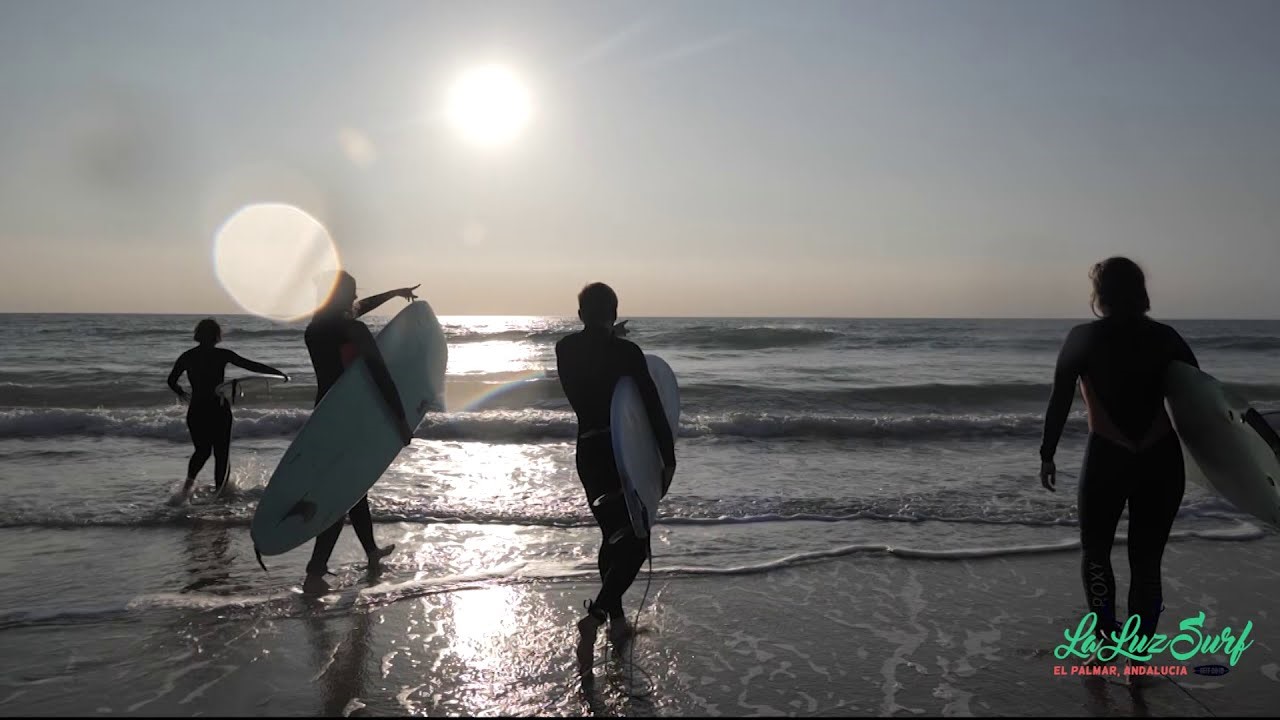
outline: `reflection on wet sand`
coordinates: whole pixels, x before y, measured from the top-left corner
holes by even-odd
[[[191,525],[186,538],[187,572],[190,577],[190,582],[182,588],[182,592],[192,592],[220,584],[225,585],[230,579],[230,538],[227,525],[220,522],[208,522],[197,520]]]
[[[368,664],[371,628],[375,623],[375,611],[352,608],[350,612],[337,615],[317,614],[307,618],[306,623],[311,641],[317,672],[312,679],[320,692],[320,706],[318,714],[326,717],[347,716],[366,705],[362,700],[366,693],[365,688],[369,672]],[[336,632],[342,626],[347,626],[346,632]]]

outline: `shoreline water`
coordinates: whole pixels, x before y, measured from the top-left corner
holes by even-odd
[[[379,579],[365,580],[362,555],[349,529],[338,544],[334,598],[316,605],[298,598],[306,549],[266,559],[270,573],[260,571],[247,540],[247,525],[263,487],[310,407],[310,378],[247,395],[236,405],[230,495],[210,503],[208,467],[189,506],[165,506],[190,454],[181,407],[162,388],[172,359],[187,347],[190,328],[170,317],[73,316],[16,321],[0,316],[0,569],[11,582],[0,586],[0,713],[368,714],[521,712],[527,714],[928,714],[1126,714],[1141,710],[1131,697],[1054,683],[1052,648],[1079,621],[1078,534],[1073,475],[1084,449],[1079,405],[1059,449],[1060,492],[1046,493],[1035,478],[1039,432],[1056,349],[1070,322],[632,321],[631,338],[670,361],[685,390],[678,475],[655,533],[655,570],[636,658],[658,688],[651,701],[631,698],[603,674],[592,697],[574,683],[571,629],[595,586],[598,537],[574,472],[573,425],[554,376],[553,340],[569,326],[552,317],[452,327],[450,412],[430,419],[370,493],[378,537],[399,547]],[[1258,642],[1226,676],[1180,678],[1201,701],[1255,714],[1276,683],[1266,607],[1276,583],[1277,535],[1191,483],[1166,552],[1168,617],[1205,610],[1213,627],[1249,615]],[[1280,397],[1280,369],[1267,362],[1280,322],[1183,327],[1214,373],[1259,398]],[[226,346],[289,372],[309,366],[299,332],[238,318]],[[1183,691],[1164,680],[1142,700],[1156,713],[1203,712]],[[1123,521],[1113,559],[1125,595]],[[633,613],[644,596],[644,575],[626,599]]]
[[[1083,611],[1071,554],[950,561],[862,557],[836,559],[742,577],[654,577],[633,662],[652,677],[652,694],[646,699],[627,697],[650,684],[641,673],[627,674],[626,658],[610,658],[584,693],[572,658],[573,624],[580,599],[595,591],[590,580],[468,577],[363,579],[355,541],[343,539],[343,584],[332,597],[308,601],[285,585],[265,596],[224,595],[199,586],[111,619],[47,618],[0,631],[0,641],[25,653],[4,653],[0,714],[353,714],[758,714],[1095,715],[1268,713],[1280,691],[1266,600],[1279,577],[1280,543],[1275,537],[1254,544],[1247,561],[1226,546],[1198,541],[1170,544],[1166,564],[1167,620],[1207,611],[1215,626],[1253,620],[1261,630],[1238,664],[1221,677],[1146,678],[1134,689],[1108,684],[1104,679],[1056,676],[1054,650]],[[173,566],[188,570],[209,558],[172,559]],[[645,582],[643,575],[628,601],[634,613]],[[231,555],[239,555],[244,541],[232,539]],[[197,574],[216,571],[215,563],[197,568]],[[147,538],[120,541],[125,550]]]

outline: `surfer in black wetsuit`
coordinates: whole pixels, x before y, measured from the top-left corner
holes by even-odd
[[[598,630],[608,619],[610,640],[618,647],[635,632],[627,624],[621,599],[636,577],[648,554],[647,545],[633,533],[613,453],[610,431],[610,409],[615,386],[622,376],[631,376],[635,380],[649,416],[664,463],[663,494],[668,490],[676,467],[673,431],[669,424],[640,347],[620,337],[615,326],[618,300],[613,290],[602,282],[589,285],[579,294],[579,316],[585,328],[560,340],[556,346],[558,377],[578,420],[576,464],[591,510],[604,535],[597,562],[603,585],[594,602],[587,603],[588,614],[579,623],[578,657],[585,671],[589,671]]]
[[[225,368],[229,364],[257,373],[279,376],[287,380],[285,373],[263,364],[248,360],[229,350],[216,347],[221,340],[221,328],[213,318],[207,318],[197,323],[193,338],[199,345],[180,354],[166,382],[182,401],[189,401],[186,421],[195,450],[190,458],[187,475],[181,497],[186,497],[190,492],[197,476],[212,453],[215,459],[215,490],[220,490],[226,481],[229,468],[229,451],[232,416],[230,405],[216,395],[215,388],[225,380]],[[189,395],[177,382],[185,372],[192,389]]]
[[[402,442],[407,446],[412,441],[412,431],[405,416],[398,391],[372,334],[366,325],[357,319],[395,297],[414,299],[413,288],[404,288],[357,300],[355,280],[350,274],[340,271],[329,298],[316,313],[305,332],[305,339],[317,380],[317,405],[346,369],[358,358],[363,357],[373,380],[399,427]],[[328,572],[327,563],[343,528],[344,521],[340,519],[316,537],[311,559],[307,566],[303,590],[310,593],[325,593],[330,589],[323,576]],[[378,561],[394,551],[394,544],[381,548],[376,545],[368,500],[366,495],[346,513],[369,560],[371,570],[376,568]]]
[[[1056,484],[1055,451],[1069,413],[1078,379],[1088,415],[1089,434],[1077,493],[1083,557],[1082,571],[1089,612],[1097,612],[1099,633],[1110,633],[1118,627],[1115,606],[1116,588],[1110,558],[1116,527],[1127,502],[1129,510],[1128,550],[1131,572],[1128,613],[1140,616],[1140,633],[1153,634],[1162,610],[1161,557],[1184,492],[1185,470],[1181,447],[1163,404],[1166,369],[1173,360],[1199,367],[1184,339],[1172,328],[1146,317],[1150,307],[1143,271],[1128,258],[1114,257],[1093,266],[1093,309],[1099,320],[1072,328],[1059,354],[1040,452],[1042,485],[1053,492]]]

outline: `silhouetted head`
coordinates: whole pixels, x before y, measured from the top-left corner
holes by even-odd
[[[616,320],[617,314],[618,299],[615,292],[606,284],[597,282],[587,285],[579,294],[579,317],[586,326],[606,326],[611,327]]]
[[[1150,311],[1150,302],[1145,283],[1145,275],[1136,263],[1126,257],[1113,257],[1094,265],[1090,273],[1093,288],[1091,302],[1094,313],[1102,317],[1139,317]]]
[[[205,318],[198,323],[194,331],[194,340],[203,345],[214,345],[221,341],[222,335],[220,325],[212,318]]]
[[[329,291],[318,311],[319,314],[340,313],[350,312],[357,298],[356,282],[353,276],[342,270],[338,270],[335,278],[332,274],[324,277],[333,278],[330,286],[324,289]]]

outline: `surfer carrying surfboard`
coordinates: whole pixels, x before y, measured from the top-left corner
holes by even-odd
[[[1119,629],[1115,607],[1116,587],[1110,557],[1118,522],[1127,503],[1129,512],[1128,549],[1131,572],[1128,613],[1140,616],[1140,633],[1149,637],[1155,630],[1162,606],[1161,559],[1184,492],[1185,470],[1181,447],[1164,406],[1164,380],[1169,364],[1177,360],[1195,366],[1197,361],[1185,341],[1173,328],[1148,318],[1150,303],[1142,270],[1128,258],[1114,257],[1095,265],[1090,274],[1093,286],[1092,305],[1098,320],[1072,328],[1058,357],[1040,452],[1042,485],[1054,492],[1056,481],[1055,452],[1079,382],[1088,414],[1089,434],[1078,487],[1083,579],[1089,612],[1097,612],[1099,634]]]
[[[357,301],[355,279],[346,271],[339,271],[331,293],[306,328],[305,340],[317,379],[316,406],[356,358],[364,358],[373,381],[398,424],[402,442],[407,446],[412,441],[412,429],[408,424],[398,392],[373,335],[365,324],[357,319],[395,297],[414,299],[413,288],[401,288]],[[343,528],[344,520],[340,519],[317,536],[311,559],[307,566],[303,591],[321,593],[329,589],[324,577],[328,571],[327,564]],[[395,548],[394,544],[379,549],[376,543],[368,500],[365,495],[347,514],[373,570],[380,559],[390,554]]]
[[[589,669],[599,628],[608,620],[610,641],[620,646],[634,633],[623,612],[622,597],[634,581],[647,556],[647,546],[632,529],[613,450],[610,432],[611,401],[620,377],[632,377],[643,400],[664,463],[663,493],[668,489],[676,467],[673,434],[641,348],[615,333],[618,300],[614,290],[601,282],[586,286],[579,295],[579,316],[585,328],[560,340],[556,346],[558,378],[578,421],[576,465],[590,508],[603,534],[597,563],[603,584],[595,600],[587,603],[587,614],[577,625],[580,635],[578,647],[579,661]]]
[[[227,479],[229,468],[229,453],[232,413],[230,406],[217,396],[215,388],[225,380],[225,368],[229,364],[257,373],[279,376],[287,380],[287,374],[272,367],[246,359],[227,349],[216,347],[222,338],[221,326],[212,318],[205,318],[196,325],[193,338],[198,344],[178,357],[166,382],[181,400],[189,402],[186,423],[195,449],[189,461],[187,477],[176,503],[189,496],[196,478],[211,454],[215,457],[215,491],[221,490]],[[191,386],[189,395],[177,382],[184,372]]]

